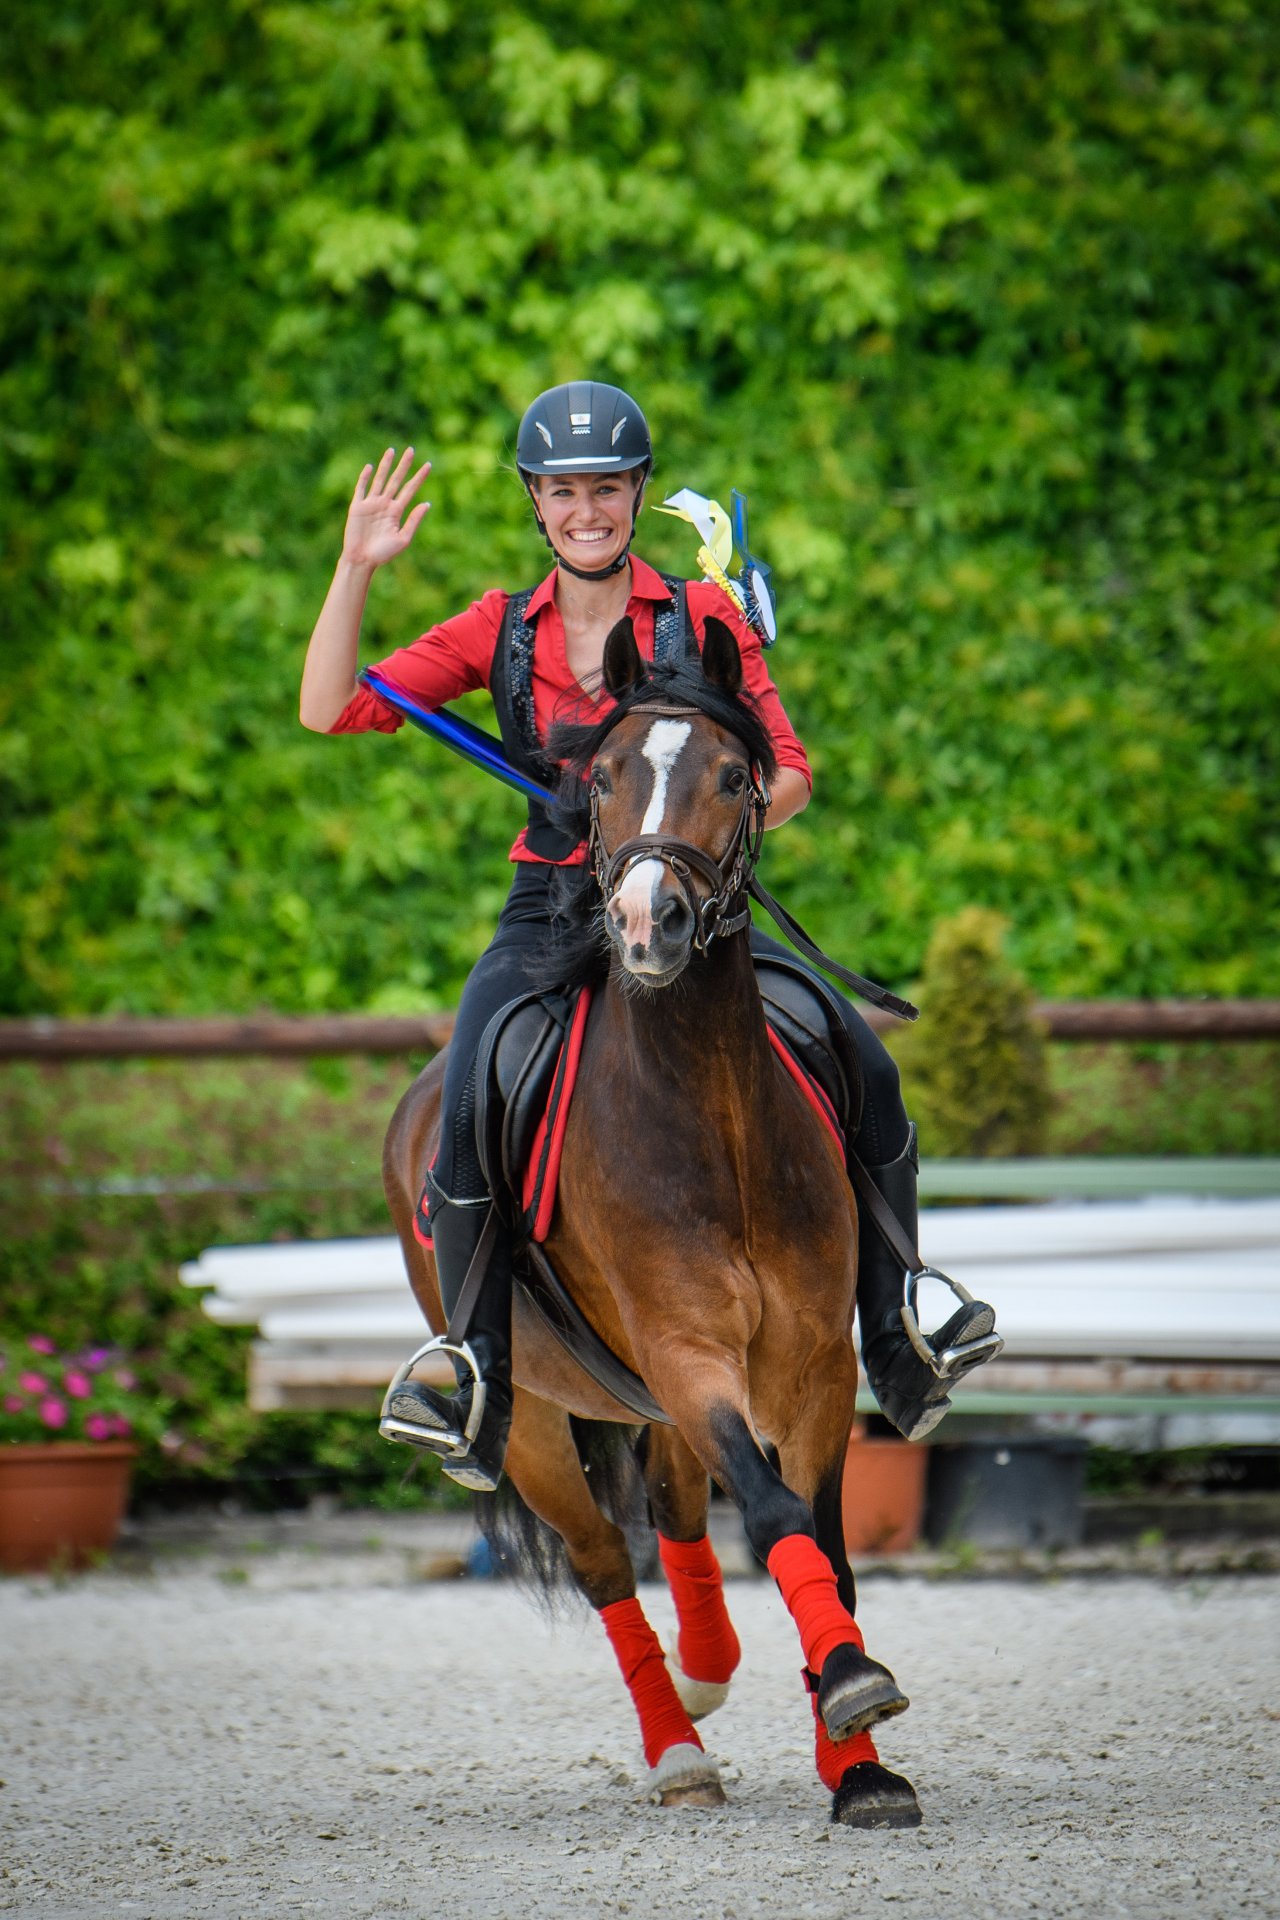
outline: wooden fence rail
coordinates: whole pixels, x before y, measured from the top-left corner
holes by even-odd
[[[307,1056],[355,1053],[394,1055],[440,1049],[452,1033],[452,1013],[392,1016],[361,1014],[298,1016],[267,1014],[249,1016],[62,1019],[44,1018],[0,1020],[0,1060],[62,1061],[115,1058],[272,1055]],[[1036,1011],[1052,1039],[1064,1041],[1242,1041],[1280,1038],[1280,998],[1241,1000],[1118,1000],[1037,1002]],[[892,1017],[867,1008],[866,1017],[880,1032],[898,1025]]]

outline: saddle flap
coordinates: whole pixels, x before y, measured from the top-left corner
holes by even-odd
[[[767,1019],[801,1065],[826,1093],[847,1140],[853,1138],[861,1122],[862,1084],[858,1060],[848,1040],[834,995],[806,968],[774,954],[753,956]]]
[[[502,1007],[485,1028],[477,1053],[475,1088],[475,1126],[477,1149],[489,1190],[493,1195],[515,1194],[517,1209],[521,1176],[541,1120],[562,1043],[569,1004],[561,996],[530,993]]]
[[[564,1349],[592,1379],[641,1420],[671,1425],[670,1418],[650,1393],[642,1379],[614,1354],[578,1307],[541,1247],[531,1243],[526,1250],[519,1285],[542,1321]]]

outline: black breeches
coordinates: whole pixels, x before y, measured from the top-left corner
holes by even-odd
[[[555,869],[542,864],[519,863],[492,942],[476,963],[462,992],[447,1060],[442,1095],[440,1147],[433,1177],[444,1194],[459,1200],[482,1198],[487,1191],[475,1146],[473,1105],[469,1089],[479,1043],[490,1020],[506,1004],[532,989],[527,965],[534,952],[546,941],[552,921],[550,889]]]
[[[552,919],[550,891],[555,868],[520,862],[491,944],[476,963],[462,994],[448,1055],[442,1097],[441,1141],[434,1177],[442,1192],[458,1200],[482,1198],[486,1190],[475,1147],[472,1098],[469,1087],[479,1042],[489,1021],[506,1003],[531,990],[527,962],[546,938]],[[878,1037],[848,1001],[833,989],[863,1073],[863,1104],[860,1128],[852,1144],[859,1157],[869,1166],[879,1166],[897,1158],[907,1143],[908,1127],[896,1065]],[[775,953],[796,961],[793,950],[753,928],[750,938],[753,953]]]

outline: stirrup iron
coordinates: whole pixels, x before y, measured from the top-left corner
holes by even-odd
[[[919,1359],[941,1381],[955,1380],[981,1362],[993,1357],[1004,1349],[1004,1340],[995,1330],[976,1339],[944,1348],[939,1354],[930,1345],[920,1329],[917,1311],[917,1293],[920,1280],[926,1278],[938,1281],[948,1288],[964,1306],[975,1304],[974,1297],[960,1282],[932,1266],[923,1266],[913,1271],[907,1270],[904,1283],[904,1296],[900,1314],[906,1336]]]
[[[487,1396],[486,1382],[468,1341],[451,1342],[446,1334],[434,1337],[419,1348],[397,1371],[385,1392],[379,1423],[381,1437],[423,1447],[436,1453],[447,1462],[460,1461],[469,1455],[481,1425]],[[423,1359],[438,1353],[444,1353],[463,1361],[472,1375],[471,1403],[465,1428],[430,1428],[394,1415],[390,1410],[392,1398],[409,1380],[414,1370]]]

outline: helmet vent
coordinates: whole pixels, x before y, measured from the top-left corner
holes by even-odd
[[[613,429],[611,437],[611,444],[615,444],[623,431],[627,422],[625,415],[617,421]]]
[[[541,421],[535,422],[537,430],[548,447],[553,446],[553,439],[551,434]]]

